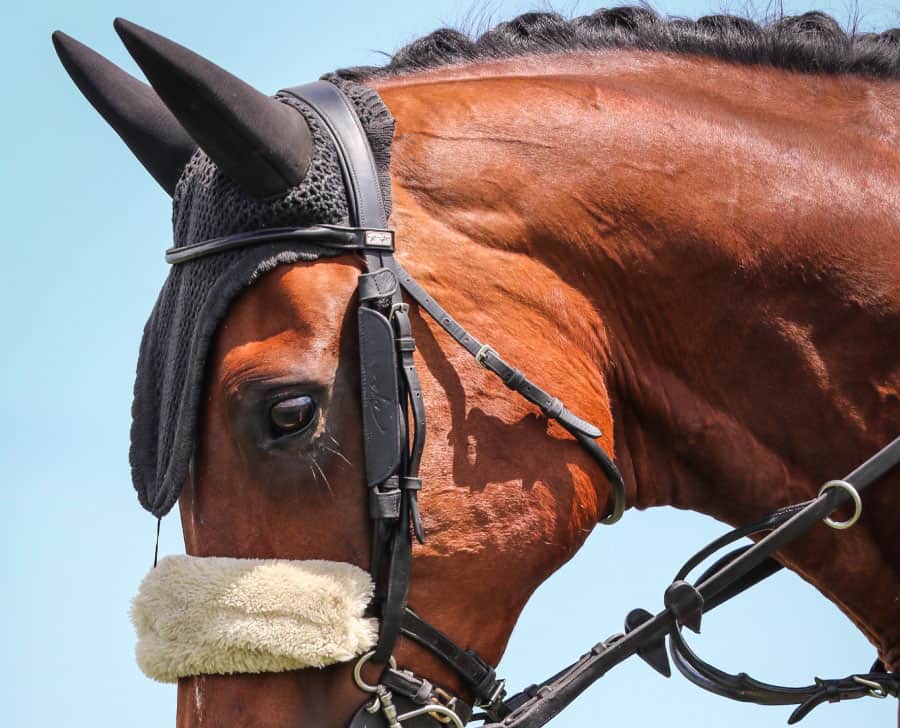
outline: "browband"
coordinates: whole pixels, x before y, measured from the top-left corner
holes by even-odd
[[[254,231],[234,234],[179,247],[169,248],[165,254],[166,262],[173,265],[181,264],[214,254],[274,242],[288,243],[292,242],[305,243],[334,250],[352,252],[394,251],[394,230],[353,227],[336,225],[318,225],[307,227],[289,227],[267,228]]]

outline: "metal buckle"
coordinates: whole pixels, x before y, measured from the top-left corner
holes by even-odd
[[[853,676],[852,679],[859,684],[869,688],[868,695],[876,698],[883,699],[888,697],[888,693],[885,687],[881,683],[858,676]]]
[[[497,355],[497,353],[489,344],[483,344],[474,357],[475,361],[479,363],[483,368],[488,368],[485,362],[485,358],[489,352]]]
[[[409,308],[409,304],[404,302],[405,303],[393,303],[389,311],[388,319],[392,321],[397,311],[404,314],[408,313]]]
[[[456,699],[441,688],[435,686],[432,691],[435,697],[431,698],[435,706],[442,706],[451,710]],[[433,719],[443,724],[449,724],[453,719],[447,715],[444,715],[436,711],[428,713]]]
[[[365,707],[366,712],[373,715],[379,712],[383,714],[388,724],[388,728],[402,728],[402,724],[398,720],[396,711],[391,693],[382,684],[370,685],[363,680],[361,673],[362,668],[374,655],[376,651],[372,650],[360,657],[353,669],[353,679],[359,689],[373,695],[371,703]],[[392,669],[396,669],[396,660],[390,655],[388,663]]]
[[[447,693],[439,688],[435,688],[434,692],[438,696],[435,703],[398,715],[391,692],[382,684],[370,685],[363,680],[361,673],[363,667],[375,654],[374,650],[361,656],[354,666],[353,673],[353,679],[359,689],[373,695],[372,702],[364,708],[370,714],[381,712],[388,724],[388,728],[403,728],[403,722],[425,714],[429,714],[441,723],[452,724],[454,728],[465,728],[460,718],[450,706],[454,704],[455,699]],[[397,669],[397,663],[392,655],[388,662],[391,669]],[[438,700],[446,700],[447,705],[442,705]]]
[[[506,695],[506,679],[501,677],[497,682],[495,689],[489,698],[489,702],[484,707],[490,710],[496,707],[503,699]]]

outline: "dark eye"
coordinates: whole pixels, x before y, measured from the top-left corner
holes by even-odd
[[[270,414],[271,425],[276,436],[298,433],[304,430],[314,421],[317,410],[316,401],[308,396],[302,395],[277,402],[271,407]]]

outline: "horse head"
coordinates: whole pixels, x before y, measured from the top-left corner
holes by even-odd
[[[187,552],[193,556],[340,562],[372,569],[373,552],[361,405],[357,297],[358,278],[367,269],[358,252],[320,249],[313,238],[297,246],[273,242],[175,267],[147,327],[135,393],[132,464],[141,503],[161,518],[178,498]],[[421,538],[412,559],[407,601],[421,618],[451,638],[457,661],[473,663],[482,683],[500,656],[521,608],[536,586],[574,554],[596,523],[621,506],[597,457],[582,448],[563,423],[548,423],[533,404],[513,401],[503,383],[476,363],[419,311],[411,311],[422,400],[428,403],[427,448],[418,473]],[[153,85],[149,88],[64,34],[54,36],[60,55],[76,82],[175,201],[176,251],[197,243],[262,228],[347,223],[348,203],[334,147],[316,114],[288,94],[272,99],[188,50],[124,20],[115,27]],[[502,301],[498,297],[507,286],[543,285],[540,265],[511,272],[508,283],[484,280],[485,268],[446,249],[463,244],[439,230],[426,211],[397,209],[393,219],[401,257],[426,280],[511,358],[525,363],[610,433],[610,400],[598,372],[607,354],[585,297],[562,310],[562,301]],[[179,723],[343,726],[368,697],[359,691],[346,664],[324,669],[254,675],[180,676]],[[390,660],[471,703],[475,686],[411,638],[401,635]],[[346,91],[374,144],[389,145],[391,116],[375,94],[355,85]],[[546,327],[584,337],[588,350],[536,352],[526,332]],[[377,426],[380,411],[396,430],[397,404],[375,392],[369,403]],[[505,307],[502,330],[486,325],[500,305]],[[470,296],[455,288],[459,279],[480,289]],[[384,563],[385,579],[402,579]],[[501,685],[491,679],[487,685],[495,695]],[[389,148],[375,149],[385,163]]]
[[[521,609],[535,588],[574,554],[597,523],[615,523],[626,506],[679,505],[737,524],[814,495],[816,486],[881,445],[899,422],[895,355],[877,348],[849,355],[833,342],[836,327],[885,341],[898,331],[897,251],[884,243],[900,220],[894,190],[900,163],[882,147],[897,140],[900,114],[884,80],[839,76],[849,66],[782,36],[721,18],[696,31],[662,26],[649,11],[619,8],[567,23],[552,14],[530,14],[490,32],[478,43],[442,30],[395,56],[393,73],[355,68],[269,97],[190,50],[124,20],[115,27],[148,79],[148,87],[63,33],[53,36],[59,55],[78,86],[173,199],[175,244],[166,254],[173,266],[145,331],[136,381],[131,463],[139,500],[157,518],[179,504],[188,559],[162,562],[136,605],[142,666],[157,679],[179,679],[178,726],[424,726],[465,723],[476,704],[501,721],[503,685],[494,672]],[[885,536],[897,505],[882,487],[858,529],[839,540],[825,525],[777,555],[835,601],[870,638],[889,667],[898,663],[898,549]],[[717,60],[716,31],[739,32],[789,69],[802,63],[839,74],[805,75]],[[809,112],[824,100],[854,119],[866,144],[848,157],[833,128]],[[887,569],[887,590],[872,597],[857,576],[862,565]],[[822,187],[822,164],[839,170],[840,188],[798,197],[796,190]],[[868,262],[846,279],[847,240],[854,239]],[[788,164],[774,145],[787,139],[810,164]],[[622,51],[621,33],[641,27],[644,40]],[[786,386],[797,394],[758,408],[760,399]],[[864,72],[879,67],[875,54],[851,58]],[[815,420],[822,425],[785,434],[787,423]],[[851,380],[861,366],[872,374],[865,386]],[[579,52],[548,54],[555,41]],[[823,25],[810,17],[790,33]]]

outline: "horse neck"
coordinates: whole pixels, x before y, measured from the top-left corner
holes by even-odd
[[[900,389],[896,345],[900,328],[898,156],[900,113],[891,84],[854,78],[808,76],[695,58],[620,51],[579,57],[514,61],[382,82],[378,88],[399,121],[392,165],[400,223],[409,231],[409,255],[469,256],[473,248],[492,251],[498,268],[512,252],[538,262],[568,286],[568,297],[588,299],[598,320],[592,324],[610,348],[603,369],[615,419],[616,456],[626,476],[632,506],[678,505],[737,525],[812,495],[820,483],[842,475],[897,434],[900,423]],[[900,545],[888,535],[899,514],[887,481],[867,492],[867,512],[859,526],[839,536],[823,526],[784,553],[783,559],[840,606],[874,643],[889,664],[900,662]],[[883,582],[883,596],[873,596],[858,575],[876,573]],[[433,230],[451,242],[434,251]],[[414,233],[419,226],[432,233],[427,241]]]

